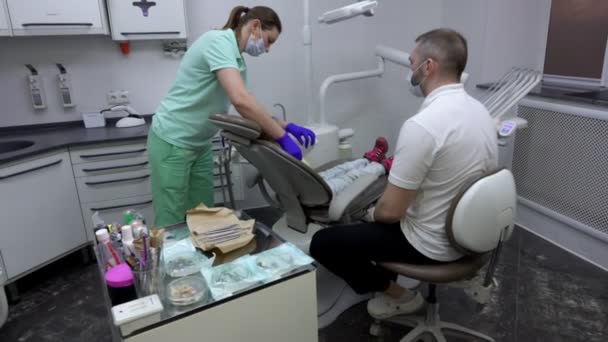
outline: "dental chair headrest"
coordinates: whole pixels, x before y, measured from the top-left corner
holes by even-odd
[[[244,138],[251,140],[255,140],[259,138],[262,134],[262,130],[260,126],[255,122],[251,120],[240,117],[240,116],[224,114],[212,114],[208,120],[223,130]]]

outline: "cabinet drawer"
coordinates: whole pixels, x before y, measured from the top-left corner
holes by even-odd
[[[70,154],[71,160],[74,165],[78,164],[121,159],[130,159],[145,156],[147,156],[146,145],[146,141],[139,141],[136,143],[132,143],[120,145],[99,145],[95,147],[79,147],[70,149]]]
[[[131,209],[140,212],[144,217],[148,225],[152,227],[154,220],[154,215],[151,195],[145,195],[114,200],[89,203],[81,205],[83,216],[87,232],[87,237],[89,241],[93,241],[93,223],[91,217],[95,212],[99,212],[99,214],[106,224],[117,223],[124,224],[123,215],[124,211]]]
[[[76,179],[76,182],[81,203],[86,203],[132,197],[143,195],[151,194],[150,173],[148,170],[140,170],[142,171],[125,172],[89,177],[80,177]]]
[[[145,157],[140,157],[128,159],[122,159],[87,163],[77,164],[73,166],[74,174],[76,178],[81,177],[105,175],[127,172],[146,170],[149,168],[148,163],[148,157],[144,156]]]

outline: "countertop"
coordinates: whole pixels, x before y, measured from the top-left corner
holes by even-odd
[[[540,85],[529,93],[530,96],[568,101],[576,103],[595,105],[608,108],[608,100],[606,97],[608,90],[607,88],[591,88],[585,89],[543,84]],[[494,83],[477,84],[477,88],[482,89],[489,89]],[[585,93],[597,92],[596,93],[602,92],[603,96]]]
[[[146,138],[151,121],[151,117],[146,117],[146,124],[142,126],[127,128],[118,128],[114,127],[115,120],[108,120],[106,127],[92,128],[84,128],[83,121],[77,121],[65,123],[0,128],[0,143],[21,140],[28,140],[35,143],[31,146],[14,152],[0,153],[0,164],[6,163],[40,154],[61,148],[111,142],[116,142],[142,139]]]

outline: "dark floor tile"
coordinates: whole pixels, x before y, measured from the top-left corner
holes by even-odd
[[[21,300],[9,308],[9,318],[5,326],[0,329],[0,341],[38,342],[55,341],[76,342],[111,341],[108,337],[109,329],[107,312],[101,294],[100,280],[96,265],[92,264],[87,266],[82,265],[67,267],[60,272],[54,274],[46,269],[34,274],[30,278],[22,280]],[[37,288],[29,288],[31,279],[41,280]],[[66,260],[49,266],[51,270],[59,266],[66,266]],[[47,275],[46,280],[40,275]]]
[[[83,264],[82,253],[79,251],[68,255],[40,269],[25,276],[17,281],[17,284],[20,292],[27,292],[31,290],[39,290],[42,283],[55,279],[62,279],[73,271],[82,268]]]
[[[519,278],[518,319],[518,341],[608,341],[608,273],[531,233],[522,230]]]
[[[521,232],[521,257],[530,262],[534,266],[540,267],[553,270],[557,272],[575,274],[600,278],[608,282],[608,272],[605,271],[583,260],[563,249],[541,238],[534,234],[522,229]]]
[[[518,333],[518,341],[521,342],[576,342],[580,341],[591,342],[606,342],[606,336],[602,337],[596,338],[583,335],[579,336],[574,336],[557,333],[543,329],[532,328],[525,326],[520,327]]]
[[[498,342],[516,342],[516,322],[517,306],[516,302],[517,292],[517,278],[514,276],[502,276],[497,273],[498,286],[492,291],[489,303],[481,306],[465,293],[463,289],[460,289],[443,286],[438,286],[438,297],[440,305],[440,314],[443,321],[455,323],[482,333],[494,338]]]
[[[608,341],[608,283],[605,275],[597,275],[593,277],[584,276],[577,273],[560,272],[552,269],[538,266],[537,261],[526,258],[522,258],[520,273],[518,305],[518,335],[521,341],[542,341],[535,336],[555,336],[555,339],[544,339],[554,341],[562,340],[571,342]]]
[[[518,226],[515,226],[513,230],[511,235],[506,242],[506,244],[514,247],[515,248],[519,249],[520,245],[521,236],[524,234],[524,230]]]

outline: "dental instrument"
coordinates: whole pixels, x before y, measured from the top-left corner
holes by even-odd
[[[495,121],[500,139],[499,144],[504,147],[508,138],[518,129],[522,129],[527,127],[528,123],[525,119],[519,117],[515,114],[514,109],[519,101],[521,100],[542,81],[542,73],[535,70],[514,67],[504,74],[500,80],[492,85],[488,90],[482,102],[486,107]],[[510,117],[504,121],[503,119],[508,113]]]

